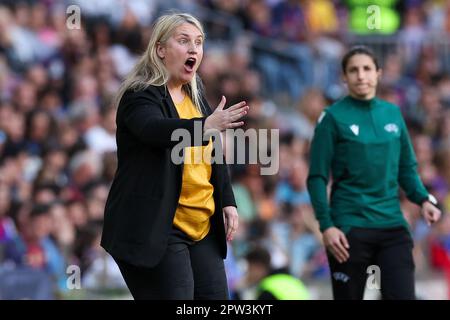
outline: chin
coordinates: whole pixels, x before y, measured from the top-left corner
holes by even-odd
[[[181,80],[181,81],[183,85],[186,84],[190,83],[194,77],[195,76],[190,76],[188,77],[183,77]]]
[[[361,91],[357,92],[358,95],[362,97],[366,97],[371,95],[371,92],[369,91]]]

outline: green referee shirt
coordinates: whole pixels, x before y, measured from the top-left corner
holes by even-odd
[[[408,225],[401,212],[398,190],[399,184],[410,200],[419,205],[428,198],[428,194],[416,171],[417,162],[405,123],[398,107],[381,99],[360,100],[347,96],[324,110],[316,126],[310,152],[310,169],[308,177],[308,191],[322,232],[333,225],[346,232],[352,227],[381,228]],[[327,186],[331,169],[332,181],[330,203],[327,198]]]

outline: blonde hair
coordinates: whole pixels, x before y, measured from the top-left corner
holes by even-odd
[[[196,18],[189,14],[183,13],[172,13],[161,16],[157,19],[153,26],[151,37],[146,50],[131,71],[126,77],[119,90],[115,100],[117,106],[124,93],[128,90],[140,91],[151,85],[159,86],[167,84],[169,77],[168,73],[161,59],[157,54],[157,43],[163,44],[166,43],[173,33],[176,28],[185,23],[189,23],[195,26],[201,33],[204,39],[205,35],[202,25]],[[184,91],[189,95],[192,101],[201,114],[204,114],[202,106],[201,94],[202,88],[200,79],[196,73],[191,81],[183,86]]]

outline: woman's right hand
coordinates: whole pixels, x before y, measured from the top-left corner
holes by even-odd
[[[326,248],[337,259],[340,264],[348,260],[350,256],[348,251],[349,245],[346,237],[344,233],[339,229],[335,227],[330,227],[323,232],[323,241]]]
[[[235,122],[246,115],[248,110],[249,110],[249,106],[247,106],[245,101],[242,101],[224,110],[226,99],[223,95],[222,98],[218,106],[212,114],[206,118],[204,126],[204,133],[212,129],[221,131],[242,126],[244,123],[243,121]]]

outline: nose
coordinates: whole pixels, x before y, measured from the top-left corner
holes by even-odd
[[[189,48],[189,53],[197,53],[198,48],[197,44],[194,43],[196,42],[191,42]]]
[[[364,75],[363,77],[364,73],[363,70],[358,70],[357,76],[359,80],[363,79]]]

